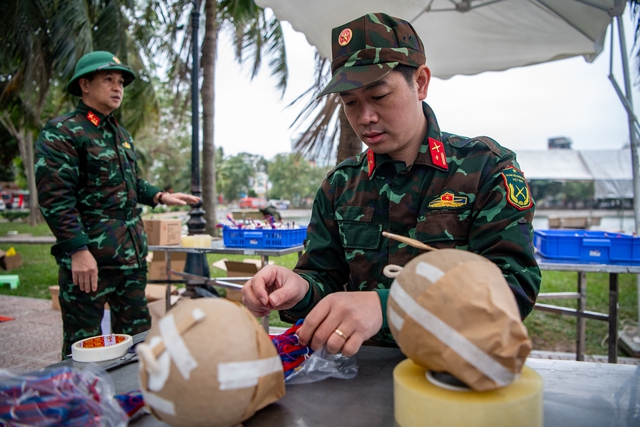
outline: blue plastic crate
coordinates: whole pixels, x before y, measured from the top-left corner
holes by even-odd
[[[306,237],[307,227],[299,227],[291,229],[243,229],[224,226],[223,229],[223,242],[226,247],[236,247],[261,249],[270,248],[284,248],[301,245]]]
[[[540,255],[544,257],[559,261],[586,263],[613,264],[622,265],[640,265],[640,237],[624,234],[602,231],[578,230],[534,230],[534,245]]]

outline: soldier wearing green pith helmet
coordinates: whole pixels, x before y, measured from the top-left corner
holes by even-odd
[[[431,77],[422,41],[409,22],[380,13],[365,15],[332,30],[332,78],[320,95],[339,93],[347,119],[368,149],[361,154],[344,161],[328,174],[316,196],[305,244],[306,250],[293,271],[277,266],[266,266],[243,286],[243,302],[254,314],[262,315],[273,309],[280,310],[281,319],[291,322],[305,317],[304,324],[298,331],[301,344],[309,344],[314,350],[325,346],[330,353],[354,354],[366,340],[385,346],[395,344],[387,326],[386,311],[387,297],[392,281],[381,272],[387,264],[406,265],[420,250],[381,236],[382,230],[416,239],[436,248],[455,248],[478,253],[498,265],[510,286],[523,319],[532,311],[542,281],[532,246],[534,204],[524,176],[517,163],[515,154],[487,136],[469,138],[441,131],[433,111],[425,101]]]
[[[100,334],[105,303],[109,303],[112,332],[134,334],[150,329],[150,318],[145,297],[147,242],[138,205],[181,205],[198,203],[198,197],[180,193],[165,193],[140,177],[133,138],[117,121],[112,113],[121,105],[125,87],[134,81],[136,74],[111,53],[97,50],[84,56],[78,62],[73,76],[67,85],[68,92],[81,98],[75,110],[52,120],[44,126],[36,143],[35,170],[40,210],[56,238],[56,242],[51,251],[59,265],[59,299],[63,323],[63,338],[62,357],[66,358],[71,352],[71,345],[76,341]]]

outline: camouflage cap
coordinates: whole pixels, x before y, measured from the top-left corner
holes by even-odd
[[[116,70],[122,72],[124,79],[124,86],[130,84],[136,77],[135,73],[127,66],[123,64],[114,54],[104,51],[95,51],[81,57],[76,65],[74,75],[68,83],[66,87],[68,92],[76,96],[83,96],[79,84],[80,78],[96,71],[107,70]]]
[[[383,13],[372,13],[361,17],[332,30],[332,79],[320,94],[318,98],[330,93],[342,92],[359,88],[367,85],[382,78],[400,64],[417,67],[426,63],[426,58],[422,41],[411,24],[404,20],[392,17]]]

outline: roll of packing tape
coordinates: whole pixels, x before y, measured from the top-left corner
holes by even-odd
[[[126,354],[129,349],[132,345],[133,341],[131,335],[121,334],[112,334],[110,335],[105,335],[84,339],[73,344],[72,347],[72,360],[80,362],[99,362],[120,357]]]
[[[401,427],[433,426],[464,427],[543,427],[543,380],[537,372],[525,366],[520,377],[509,385],[495,390],[482,392],[474,391],[454,391],[432,384],[426,377],[427,372],[425,368],[416,364],[408,358],[397,365],[393,372],[394,380],[394,410],[396,423]]]

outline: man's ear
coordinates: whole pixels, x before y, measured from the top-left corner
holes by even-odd
[[[89,81],[87,78],[83,77],[81,77],[78,82],[80,88],[82,93],[89,93]]]
[[[421,65],[414,74],[415,82],[420,102],[426,98],[430,81],[431,76],[431,72],[429,68],[425,65]]]

